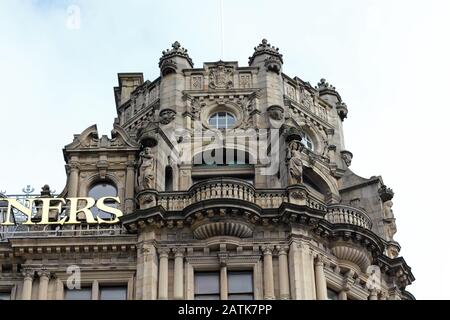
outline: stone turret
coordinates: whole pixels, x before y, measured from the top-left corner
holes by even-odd
[[[183,74],[183,70],[193,68],[194,64],[188,54],[188,50],[182,47],[180,43],[177,41],[172,44],[172,48],[162,52],[162,57],[160,58],[159,65],[161,72],[160,97],[160,111],[159,116],[163,125],[166,126],[170,124],[177,126],[182,126],[182,120],[181,115],[184,110],[184,103],[182,97],[182,93],[185,88],[185,79]],[[165,119],[169,119],[175,116],[175,121],[168,121]]]
[[[273,112],[267,112],[268,108],[273,111],[284,105],[283,92],[282,67],[283,63],[283,56],[279,51],[279,49],[273,46],[264,38],[261,43],[256,47],[254,49],[254,53],[249,59],[249,65],[252,67],[258,67],[259,69],[257,76],[258,86],[261,90],[261,98],[260,102],[262,107],[261,112],[268,115],[261,119],[266,119],[267,123],[260,123],[264,127],[271,127],[269,113],[273,114]]]

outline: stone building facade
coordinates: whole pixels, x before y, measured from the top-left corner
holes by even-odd
[[[410,268],[399,254],[400,246],[394,239],[396,224],[392,209],[393,191],[385,186],[381,177],[361,178],[350,170],[352,155],[344,146],[343,123],[349,111],[337,90],[323,79],[315,87],[297,77],[291,77],[283,72],[283,55],[264,39],[254,50],[248,66],[240,67],[237,62],[218,61],[196,68],[186,50],[177,42],[159,58],[160,77],[153,81],[144,81],[142,73],[120,73],[114,90],[117,114],[111,136],[99,136],[95,124],[76,136],[63,150],[66,163],[67,185],[58,198],[118,196],[123,216],[117,225],[34,226],[24,230],[3,227],[0,242],[0,295],[6,299],[336,299],[344,300],[415,299],[405,289],[414,279]],[[53,197],[47,185],[40,196]],[[78,288],[69,287],[74,278],[80,281]]]

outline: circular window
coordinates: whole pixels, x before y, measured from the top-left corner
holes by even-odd
[[[302,139],[301,141],[305,146],[307,148],[311,150],[312,151],[314,151],[314,146],[313,141],[310,136],[305,133],[302,135]]]
[[[236,119],[234,115],[228,112],[217,112],[210,116],[209,121],[209,126],[213,128],[220,129],[226,129],[230,128],[234,126],[236,122]]]

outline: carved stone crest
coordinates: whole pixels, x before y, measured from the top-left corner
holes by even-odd
[[[229,89],[233,87],[233,68],[227,67],[222,63],[221,63],[215,68],[211,69],[210,73],[209,74],[209,87],[213,89]]]

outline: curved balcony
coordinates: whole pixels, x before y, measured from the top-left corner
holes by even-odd
[[[333,205],[329,205],[327,211],[328,211],[325,217],[326,220],[334,224],[349,224],[359,226],[371,230],[372,226],[372,222],[368,215],[366,214],[364,210],[345,205],[337,204]]]
[[[278,208],[284,202],[288,202],[285,190],[278,189],[270,190],[261,190],[257,191],[252,184],[240,179],[232,178],[216,178],[199,182],[193,185],[188,191],[172,192],[164,192],[159,194],[158,199],[158,204],[162,206],[165,210],[172,211],[181,210],[190,205],[197,202],[213,199],[235,199],[247,201],[258,205],[263,208]]]

